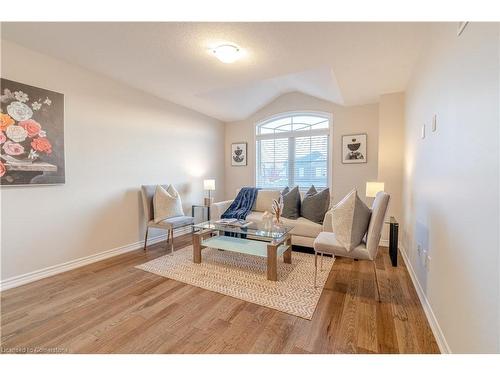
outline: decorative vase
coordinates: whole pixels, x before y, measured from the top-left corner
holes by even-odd
[[[272,230],[273,222],[273,216],[270,212],[266,211],[265,211],[262,218],[263,227],[264,231],[270,232]]]
[[[280,194],[280,196],[277,200],[273,200],[272,208],[275,216],[276,224],[279,225],[281,224],[280,220],[283,208],[283,198]]]

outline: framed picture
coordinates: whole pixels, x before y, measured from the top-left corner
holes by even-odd
[[[246,166],[247,164],[247,143],[245,142],[241,142],[239,143],[232,143],[231,148],[231,165],[234,166]]]
[[[342,163],[348,164],[363,163],[367,162],[367,134],[355,134],[353,135],[342,135]]]
[[[3,186],[61,184],[65,183],[64,127],[64,95],[56,92],[1,78],[0,85],[0,183]]]

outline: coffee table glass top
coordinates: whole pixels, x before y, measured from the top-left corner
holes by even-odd
[[[249,235],[266,239],[278,239],[284,236],[294,228],[292,227],[280,224],[273,224],[271,228],[265,228],[263,224],[254,222],[245,227],[239,227],[234,225],[217,223],[216,221],[207,221],[198,224],[194,224],[193,227],[196,230],[217,230],[225,232]]]

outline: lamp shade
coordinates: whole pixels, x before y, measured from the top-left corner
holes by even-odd
[[[215,180],[213,179],[207,179],[203,181],[204,190],[214,191],[215,189]]]
[[[367,182],[366,185],[366,196],[369,197],[375,197],[378,192],[383,191],[384,191],[384,183],[382,182]]]

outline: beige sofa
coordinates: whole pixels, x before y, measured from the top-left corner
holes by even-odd
[[[311,221],[301,216],[296,220],[283,218],[283,223],[293,227],[292,233],[292,244],[300,246],[313,247],[314,240],[320,232],[332,232],[332,223],[330,209],[326,214],[322,225]],[[265,211],[271,212],[272,201],[279,198],[280,194],[280,190],[266,190],[262,189],[258,191],[257,197],[251,212],[247,217],[248,221],[259,223],[262,221],[262,217]],[[216,220],[220,219],[221,215],[225,212],[233,200],[214,203],[211,207],[211,219]]]

